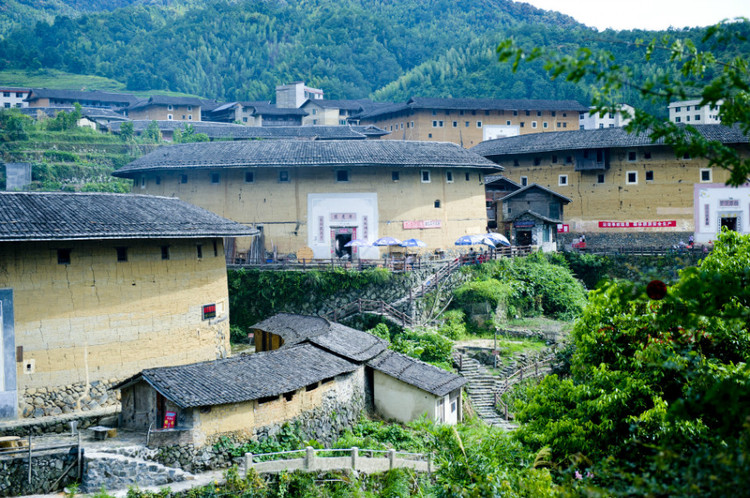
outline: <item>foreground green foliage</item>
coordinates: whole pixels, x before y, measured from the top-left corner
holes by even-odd
[[[750,483],[750,338],[750,237],[725,231],[713,251],[698,267],[683,270],[664,301],[649,301],[642,286],[620,282],[603,286],[591,294],[589,307],[574,328],[570,378],[548,377],[536,388],[532,388],[517,415],[524,424],[517,434],[520,440],[534,450],[548,449],[548,463],[563,473],[586,467],[596,476],[589,485],[605,487],[610,493],[707,496],[727,496],[734,489],[745,489]]]
[[[485,497],[495,496],[536,498],[559,495],[548,470],[533,467],[534,455],[507,434],[498,429],[472,423],[455,427],[435,424],[422,420],[404,426],[367,420],[362,420],[359,424],[345,434],[335,443],[334,448],[391,449],[410,452],[433,453],[438,469],[434,475],[420,474],[404,469],[396,469],[386,473],[356,476],[347,472],[313,473],[283,473],[277,476],[261,476],[253,472],[241,477],[234,468],[225,473],[226,484],[214,484],[182,493],[171,492],[168,488],[158,493],[154,493],[131,489],[128,494],[129,498],[242,496],[247,497],[378,497],[382,496],[395,497],[426,496],[447,497]]]
[[[539,253],[522,258],[507,258],[469,267],[469,271],[473,274],[473,279],[455,291],[455,306],[467,313],[471,313],[473,304],[479,302],[487,303],[493,311],[497,310],[500,315],[495,317],[501,321],[518,316],[539,316],[543,315],[560,319],[573,319],[581,313],[586,302],[586,295],[582,285],[573,277],[564,260],[552,260]]]

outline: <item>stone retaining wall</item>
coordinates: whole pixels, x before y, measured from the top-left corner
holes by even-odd
[[[64,386],[53,387],[27,388],[19,391],[19,416],[26,418],[37,418],[47,416],[54,416],[72,413],[76,411],[91,411],[106,407],[119,406],[119,391],[111,391],[110,388],[117,383],[119,379],[110,379],[106,381],[94,381],[88,384],[81,382]]]
[[[134,485],[139,486],[160,486],[193,478],[192,475],[179,469],[169,468],[159,464],[129,457],[120,454],[100,453],[88,454],[85,460],[85,469],[82,481],[82,491],[89,493],[94,493],[102,489],[111,490],[124,489]]]
[[[16,436],[25,437],[29,435],[35,435],[56,433],[58,434],[71,433],[71,422],[75,423],[77,430],[81,430],[98,425],[114,427],[118,425],[119,406],[108,406],[108,407],[88,412],[80,412],[63,415],[38,418],[30,418],[4,422],[0,423],[0,436]]]
[[[585,232],[587,251],[612,250],[622,247],[630,248],[647,247],[671,247],[682,242],[686,243],[693,232],[652,232],[632,230],[634,231],[612,233],[606,232]],[[571,243],[579,238],[582,233],[558,234],[558,250],[572,250]]]
[[[78,472],[78,466],[74,465],[67,475],[61,479],[64,472],[77,460],[77,450],[73,449],[69,452],[63,451],[50,451],[32,455],[32,477],[31,484],[28,483],[28,456],[8,456],[0,458],[0,496],[15,496],[35,494],[45,494],[60,491],[66,486],[80,480]]]

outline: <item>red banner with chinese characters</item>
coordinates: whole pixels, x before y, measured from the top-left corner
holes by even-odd
[[[403,229],[425,229],[442,228],[442,220],[415,220],[413,221],[403,221]]]
[[[599,221],[598,224],[599,228],[640,228],[663,227],[676,227],[676,220],[665,220],[661,221]]]
[[[557,233],[568,233],[569,231],[569,225],[567,224],[557,224]]]

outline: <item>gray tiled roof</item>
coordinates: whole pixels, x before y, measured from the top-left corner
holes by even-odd
[[[147,369],[114,387],[120,389],[142,378],[163,395],[183,408],[220,405],[277,396],[296,390],[319,381],[356,370],[358,365],[308,344],[288,348],[186,365]]]
[[[503,202],[513,197],[519,196],[529,192],[530,190],[537,189],[563,200],[567,203],[573,202],[571,199],[548,188],[543,186],[536,183],[531,183],[533,184],[528,185],[508,194],[502,198]]]
[[[528,216],[543,220],[548,223],[557,224],[564,222],[560,219],[554,219],[543,215],[534,211],[530,210],[526,210],[508,219],[501,221],[510,222],[515,221],[528,215]]]
[[[280,336],[284,341],[284,345],[289,346],[300,343],[311,337],[328,332],[330,325],[329,321],[321,317],[317,316],[283,313],[279,313],[252,326],[251,328],[274,334]]]
[[[315,316],[290,314],[281,313],[269,318],[251,327],[280,336],[284,342],[283,347],[289,347],[304,342],[309,342],[321,348],[354,361],[361,362],[371,359],[387,348],[387,342],[371,334],[336,323],[332,323],[323,318]]]
[[[505,184],[513,188],[519,189],[523,187],[519,184],[503,175],[485,175],[485,185],[488,187],[494,186],[498,186],[502,184]]]
[[[387,342],[371,334],[336,323],[331,323],[328,333],[316,335],[307,339],[313,344],[329,351],[345,357],[353,361],[362,362],[371,359],[383,351],[387,348]]]
[[[350,111],[357,111],[363,108],[363,105],[368,105],[372,103],[369,99],[341,100],[317,99],[309,99],[300,107],[310,104],[314,104],[322,108],[344,109]]]
[[[26,100],[31,102],[39,98],[66,99],[76,101],[98,101],[110,103],[126,103],[130,104],[135,103],[138,99],[135,95],[129,94],[124,94],[96,91],[84,91],[38,88],[33,88]]]
[[[525,154],[571,150],[606,148],[638,147],[660,145],[664,143],[662,138],[655,142],[645,134],[636,135],[627,133],[623,128],[602,128],[604,129],[566,131],[528,134],[485,141],[475,146],[470,150],[486,157],[495,156]],[[731,144],[748,143],[748,137],[742,134],[739,128],[720,125],[694,125],[695,129],[707,139]]]
[[[280,167],[286,168],[343,166],[352,167],[423,167],[440,168],[457,167],[501,171],[501,167],[482,157],[453,143],[381,140],[261,140],[255,141],[216,142],[180,144],[160,148],[115,171],[114,176],[127,177],[146,171],[216,168]]]
[[[406,383],[438,396],[443,396],[462,386],[467,382],[465,378],[397,352],[391,350],[387,350],[366,364],[372,368]]]
[[[204,133],[211,139],[217,139],[226,138],[236,140],[267,139],[287,139],[334,140],[365,139],[369,137],[377,137],[390,133],[372,125],[353,126],[247,126],[231,123],[208,121],[171,121],[161,120],[156,122],[162,132],[171,131],[189,125],[193,126],[196,133]],[[137,134],[145,131],[152,120],[133,120],[134,130]],[[108,129],[117,134],[122,126],[118,123],[113,123]]]
[[[194,97],[176,97],[160,95],[154,95],[149,98],[131,104],[128,109],[130,110],[134,110],[150,106],[151,105],[158,105],[163,106],[167,105],[190,106],[200,107],[202,104],[202,100]]]
[[[109,108],[91,107],[82,107],[81,112],[82,116],[93,119],[102,119],[122,121],[126,121],[129,119]],[[17,108],[21,113],[34,118],[41,112],[47,116],[52,117],[56,116],[60,111],[68,112],[72,112],[76,109],[72,106],[60,106],[56,107],[31,107]]]
[[[299,108],[278,108],[275,104],[263,103],[256,103],[251,106],[254,108],[254,115],[283,116],[304,116],[308,115],[306,110]]]
[[[572,111],[585,112],[590,109],[574,100],[516,99],[485,99],[463,98],[438,98],[412,97],[407,103],[412,108],[472,110],[508,110],[551,111]]]
[[[589,111],[587,107],[574,100],[550,100],[528,99],[486,99],[464,98],[440,98],[412,97],[406,103],[392,104],[388,106],[380,106],[364,111],[358,118],[366,119],[389,114],[400,113],[408,110],[427,109],[460,110],[498,110],[561,111],[582,112]]]
[[[0,241],[53,240],[141,239],[148,238],[185,238],[247,236],[255,235],[257,230],[223,218],[203,209],[174,198],[125,194],[81,193],[1,192],[0,197]]]

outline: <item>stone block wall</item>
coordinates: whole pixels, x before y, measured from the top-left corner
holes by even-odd
[[[610,250],[616,250],[620,248],[658,247],[669,248],[673,246],[678,246],[680,242],[687,243],[689,238],[694,233],[690,231],[661,232],[650,231],[634,231],[602,232],[585,232],[587,252]],[[558,234],[558,250],[572,250],[571,243],[579,238],[582,233]]]
[[[76,412],[63,415],[38,418],[28,418],[0,423],[0,436],[13,436],[26,437],[31,435],[72,433],[71,423],[75,423],[77,430],[82,431],[89,427],[100,425],[113,427],[117,426],[118,414],[118,407],[110,406],[87,412]]]
[[[0,457],[0,496],[16,496],[36,494],[46,494],[59,491],[80,479],[77,465],[73,465],[72,469],[63,477],[64,473],[77,460],[77,452],[75,449],[69,452],[45,452],[41,454],[32,456],[32,477],[30,485],[28,479],[28,456]]]
[[[108,379],[103,381],[96,380],[88,384],[80,382],[64,386],[55,386],[32,388],[26,388],[19,393],[19,414],[24,418],[62,415],[72,413],[76,411],[90,411],[102,408],[119,406],[119,391],[111,391],[111,387],[123,379]]]

